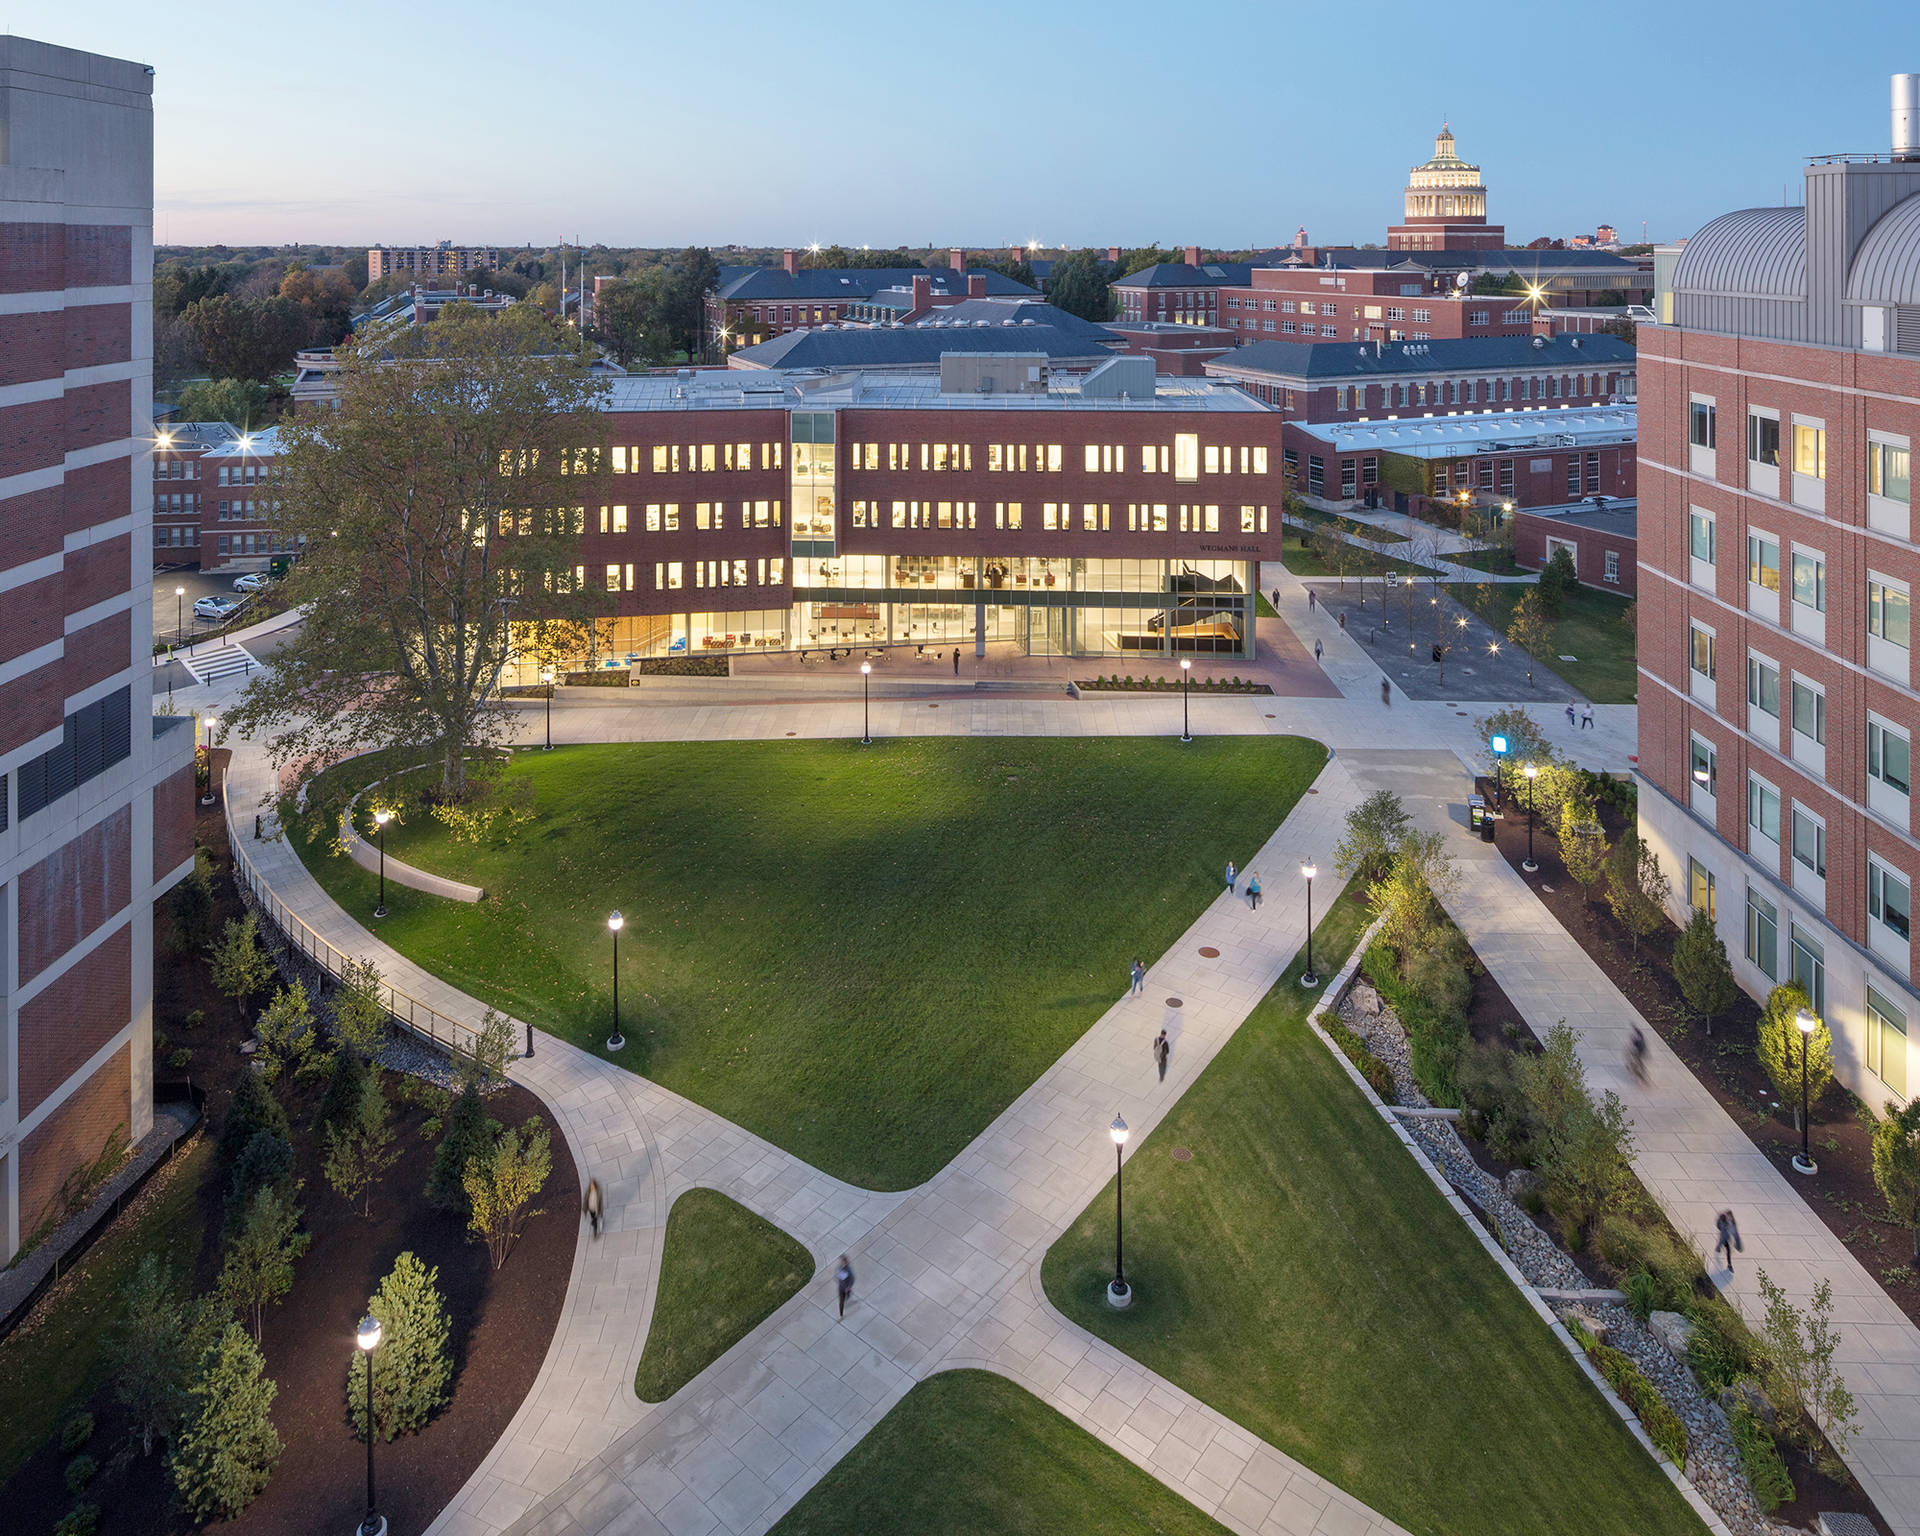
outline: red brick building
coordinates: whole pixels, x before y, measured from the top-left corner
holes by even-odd
[[[1920,568],[1912,515],[1911,448],[1920,435],[1920,144],[1896,144],[1894,155],[1823,157],[1805,168],[1805,206],[1747,209],[1712,221],[1687,242],[1672,276],[1671,323],[1642,329],[1641,499],[1649,517],[1640,563],[1640,825],[1673,878],[1679,917],[1691,906],[1713,914],[1743,986],[1758,996],[1788,977],[1802,981],[1833,1032],[1837,1075],[1875,1109],[1905,1100],[1920,1082],[1913,1051],[1920,1001],[1913,984],[1911,910],[1920,857],[1912,811],[1911,748],[1920,720],[1909,611]]]
[[[1498,249],[1505,246],[1505,227],[1488,223],[1486,195],[1479,167],[1460,159],[1449,126],[1443,123],[1431,159],[1412,168],[1404,197],[1404,221],[1388,230],[1389,250],[1459,250]]]
[[[728,650],[1010,642],[1033,654],[1165,655],[1188,651],[1251,655],[1255,563],[1280,555],[1278,417],[1241,392],[1203,380],[1158,378],[1148,358],[1116,357],[1085,373],[1057,373],[1040,354],[954,354],[915,374],[701,373],[615,380],[609,405],[610,501],[588,510],[579,577],[610,592],[615,616],[601,625],[599,661]]]
[[[155,567],[200,566],[202,521],[207,488],[201,462],[207,451],[233,441],[240,435],[237,428],[223,422],[170,422],[155,429],[152,451],[153,507],[154,511],[153,562]]]
[[[1318,267],[1255,267],[1245,287],[1222,290],[1221,323],[1245,342],[1275,340],[1413,341],[1531,335],[1535,329],[1535,314],[1524,299],[1510,294],[1470,295],[1461,286],[1411,263],[1389,268],[1352,268],[1334,264]],[[1543,329],[1552,334],[1551,310],[1542,315]]]
[[[946,271],[922,268],[804,269],[797,250],[786,250],[780,267],[724,267],[706,300],[708,338],[719,349],[761,344],[791,329],[841,322],[853,317],[856,306],[869,306],[878,295],[898,291],[900,308],[922,312],[939,302],[957,302],[969,297],[1038,296],[1035,290],[990,270],[968,272],[965,251],[955,248]],[[867,319],[888,318],[868,313]]]
[[[189,721],[151,717],[151,356],[147,317],[151,304],[152,73],[140,65],[0,36],[0,584],[8,588],[0,637],[0,1055],[0,1259],[63,1214],[62,1183],[113,1142],[141,1138],[152,1128],[152,904],[192,864],[192,745]]]
[[[1248,287],[1253,264],[1242,262],[1205,262],[1199,246],[1188,246],[1182,263],[1161,263],[1112,282],[1111,288],[1122,322],[1146,321],[1207,326],[1221,324],[1224,291]]]
[[[1515,512],[1515,561],[1539,570],[1563,547],[1574,562],[1576,575],[1582,584],[1632,597],[1636,591],[1637,502],[1630,497],[1597,505],[1590,501],[1560,506],[1536,506]],[[1627,465],[1625,479],[1632,484],[1632,465]]]

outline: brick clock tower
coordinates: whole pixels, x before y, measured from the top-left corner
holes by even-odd
[[[1412,169],[1404,197],[1404,222],[1388,230],[1389,250],[1457,250],[1498,249],[1505,246],[1505,226],[1489,224],[1486,217],[1486,192],[1479,167],[1460,160],[1450,128],[1445,123],[1436,138],[1433,157]]]

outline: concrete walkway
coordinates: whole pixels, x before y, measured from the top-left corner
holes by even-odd
[[[1718,1211],[1733,1208],[1746,1246],[1735,1272],[1711,1272],[1722,1292],[1756,1325],[1764,1311],[1755,1276],[1761,1267],[1802,1306],[1823,1279],[1832,1285],[1840,1345],[1837,1357],[1859,1406],[1859,1429],[1844,1459],[1899,1536],[1920,1536],[1920,1332],[1678,1058],[1493,847],[1465,835],[1463,804],[1469,785],[1459,762],[1444,752],[1375,750],[1344,753],[1341,761],[1365,788],[1392,788],[1423,827],[1459,834],[1448,842],[1462,879],[1446,909],[1538,1037],[1563,1018],[1580,1033],[1580,1054],[1593,1089],[1618,1093],[1634,1120],[1636,1173],[1682,1235],[1711,1253]],[[1625,1063],[1634,1026],[1643,1028],[1649,1047],[1649,1084],[1637,1082]]]

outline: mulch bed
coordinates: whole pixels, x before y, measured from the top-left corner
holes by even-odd
[[[1713,1020],[1711,1036],[1686,1004],[1672,975],[1672,951],[1679,931],[1669,925],[1641,941],[1637,960],[1630,939],[1605,906],[1598,884],[1591,903],[1567,874],[1555,839],[1536,828],[1534,844],[1538,875],[1522,875],[1554,916],[1690,1069],[1698,1079],[1911,1320],[1920,1324],[1920,1283],[1915,1283],[1911,1236],[1886,1220],[1886,1206],[1871,1173],[1871,1136],[1860,1103],[1836,1080],[1811,1107],[1811,1144],[1820,1171],[1811,1177],[1793,1173],[1787,1165],[1800,1146],[1791,1103],[1779,1103],[1755,1053],[1760,1005],[1742,991],[1729,1011]],[[1496,846],[1517,872],[1526,853],[1525,815],[1510,813],[1496,824]],[[1620,814],[1609,807],[1602,818],[1610,839],[1621,830]],[[1904,1266],[1908,1278],[1886,1278]]]
[[[1878,1511],[1858,1484],[1840,1483],[1820,1472],[1802,1449],[1783,1440],[1778,1443],[1794,1485],[1796,1498],[1773,1512],[1778,1521],[1810,1528],[1819,1512],[1853,1512],[1880,1522]],[[1519,1052],[1535,1054],[1540,1046],[1520,1014],[1491,973],[1476,970],[1468,1014],[1469,1033],[1476,1042],[1500,1042]],[[1589,1240],[1577,1244],[1548,1210],[1535,1214],[1535,1221],[1599,1287],[1619,1287],[1626,1277],[1606,1262]],[[1461,1140],[1480,1167],[1502,1179],[1515,1165],[1495,1157],[1481,1141],[1456,1124]],[[1577,901],[1579,888],[1566,880],[1554,845],[1541,839],[1536,828],[1535,858],[1548,885],[1548,851],[1563,884],[1542,898],[1550,903],[1570,887]],[[1525,856],[1525,817],[1521,817],[1516,853],[1507,852],[1505,822],[1497,826],[1496,844],[1516,868]],[[1717,1294],[1703,1272],[1695,1284],[1702,1297]],[[1500,1237],[1477,1206],[1467,1206],[1498,1242]],[[1723,1026],[1716,1022],[1716,1036],[1724,1032]]]
[[[353,1530],[365,1507],[365,1448],[346,1419],[346,1373],[367,1301],[403,1249],[439,1270],[438,1282],[450,1319],[455,1372],[451,1400],[422,1431],[374,1446],[378,1504],[395,1536],[421,1532],[457,1494],[517,1412],[545,1358],[566,1295],[580,1217],[580,1184],[566,1146],[550,1122],[554,1163],[536,1215],[502,1269],[494,1272],[484,1244],[467,1241],[462,1218],[430,1208],[423,1194],[436,1143],[419,1134],[429,1109],[399,1101],[400,1076],[385,1076],[400,1159],[373,1193],[371,1220],[351,1209],[326,1185],[310,1128],[324,1083],[276,1084],[292,1125],[310,1249],[296,1264],[293,1290],[265,1317],[263,1350],[268,1374],[280,1388],[271,1414],[285,1447],[266,1490],[239,1518],[209,1528],[240,1533]],[[237,1008],[213,990],[200,956],[171,956],[164,939],[170,917],[163,901],[156,915],[155,1027],[195,1052],[188,1070],[207,1095],[209,1134],[216,1134],[244,1061],[237,1047],[252,1032]],[[116,1468],[111,1458],[129,1439],[129,1424],[108,1390],[87,1405],[97,1422],[88,1450],[102,1470],[83,1497],[101,1505],[101,1532],[185,1533],[193,1523],[175,1507],[161,1452]],[[48,1531],[75,1501],[61,1481],[67,1458],[49,1444],[7,1486],[8,1526],[23,1531]],[[199,810],[197,836],[214,850],[217,923],[240,914],[218,806]],[[218,1276],[224,1187],[217,1171],[200,1190],[199,1213],[208,1226],[194,1289],[207,1290]],[[489,1113],[505,1125],[519,1125],[543,1109],[531,1092],[512,1085],[488,1098]],[[205,1022],[189,1030],[182,1021],[195,1008],[205,1010]]]

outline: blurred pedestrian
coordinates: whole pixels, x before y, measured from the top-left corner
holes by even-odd
[[[1308,591],[1310,612],[1316,608],[1317,604],[1317,596],[1313,588],[1309,588]]]
[[[602,1199],[600,1187],[596,1179],[590,1178],[584,1198],[583,1209],[590,1223],[593,1238],[597,1240],[600,1235],[602,1212]]]
[[[1320,639],[1316,638],[1314,642],[1313,650],[1316,663],[1321,662],[1323,655],[1323,646]]]
[[[1629,1067],[1636,1080],[1645,1085],[1650,1081],[1647,1060],[1647,1044],[1643,1028],[1637,1024],[1633,1026],[1628,1056]]]
[[[1384,706],[1391,707],[1391,692],[1389,680],[1383,677],[1380,684],[1381,698]]]
[[[1592,728],[1594,723],[1594,713],[1592,704],[1588,703],[1583,706],[1581,714],[1581,726],[1582,730]]]
[[[1726,1267],[1730,1277],[1733,1271],[1733,1256],[1738,1251],[1742,1251],[1742,1244],[1736,1221],[1731,1210],[1727,1209],[1718,1214],[1716,1221],[1718,1239],[1714,1252],[1716,1259],[1724,1249],[1726,1257]]]
[[[1565,711],[1569,724],[1569,728],[1574,728],[1576,724],[1576,716],[1575,705],[1570,699],[1566,704]]]
[[[959,671],[960,657],[960,649],[956,647],[953,652],[953,674],[957,677]]]
[[[1343,609],[1338,620],[1340,631],[1345,632],[1347,625],[1347,613]]]
[[[839,1258],[834,1274],[838,1297],[839,1317],[843,1319],[845,1311],[854,1283],[854,1276],[848,1255],[843,1253]]]
[[[1247,896],[1250,909],[1257,910],[1261,897],[1261,888],[1257,872],[1250,873],[1247,888]]]
[[[1159,1079],[1164,1083],[1170,1057],[1171,1046],[1167,1030],[1163,1026],[1153,1043],[1152,1050],[1158,1069]]]
[[[1137,957],[1132,961],[1130,969],[1131,987],[1130,996],[1135,997],[1143,995],[1146,970],[1141,959]]]
[[[1236,867],[1233,861],[1228,859],[1225,869],[1225,888],[1229,894],[1235,893],[1238,879]]]

